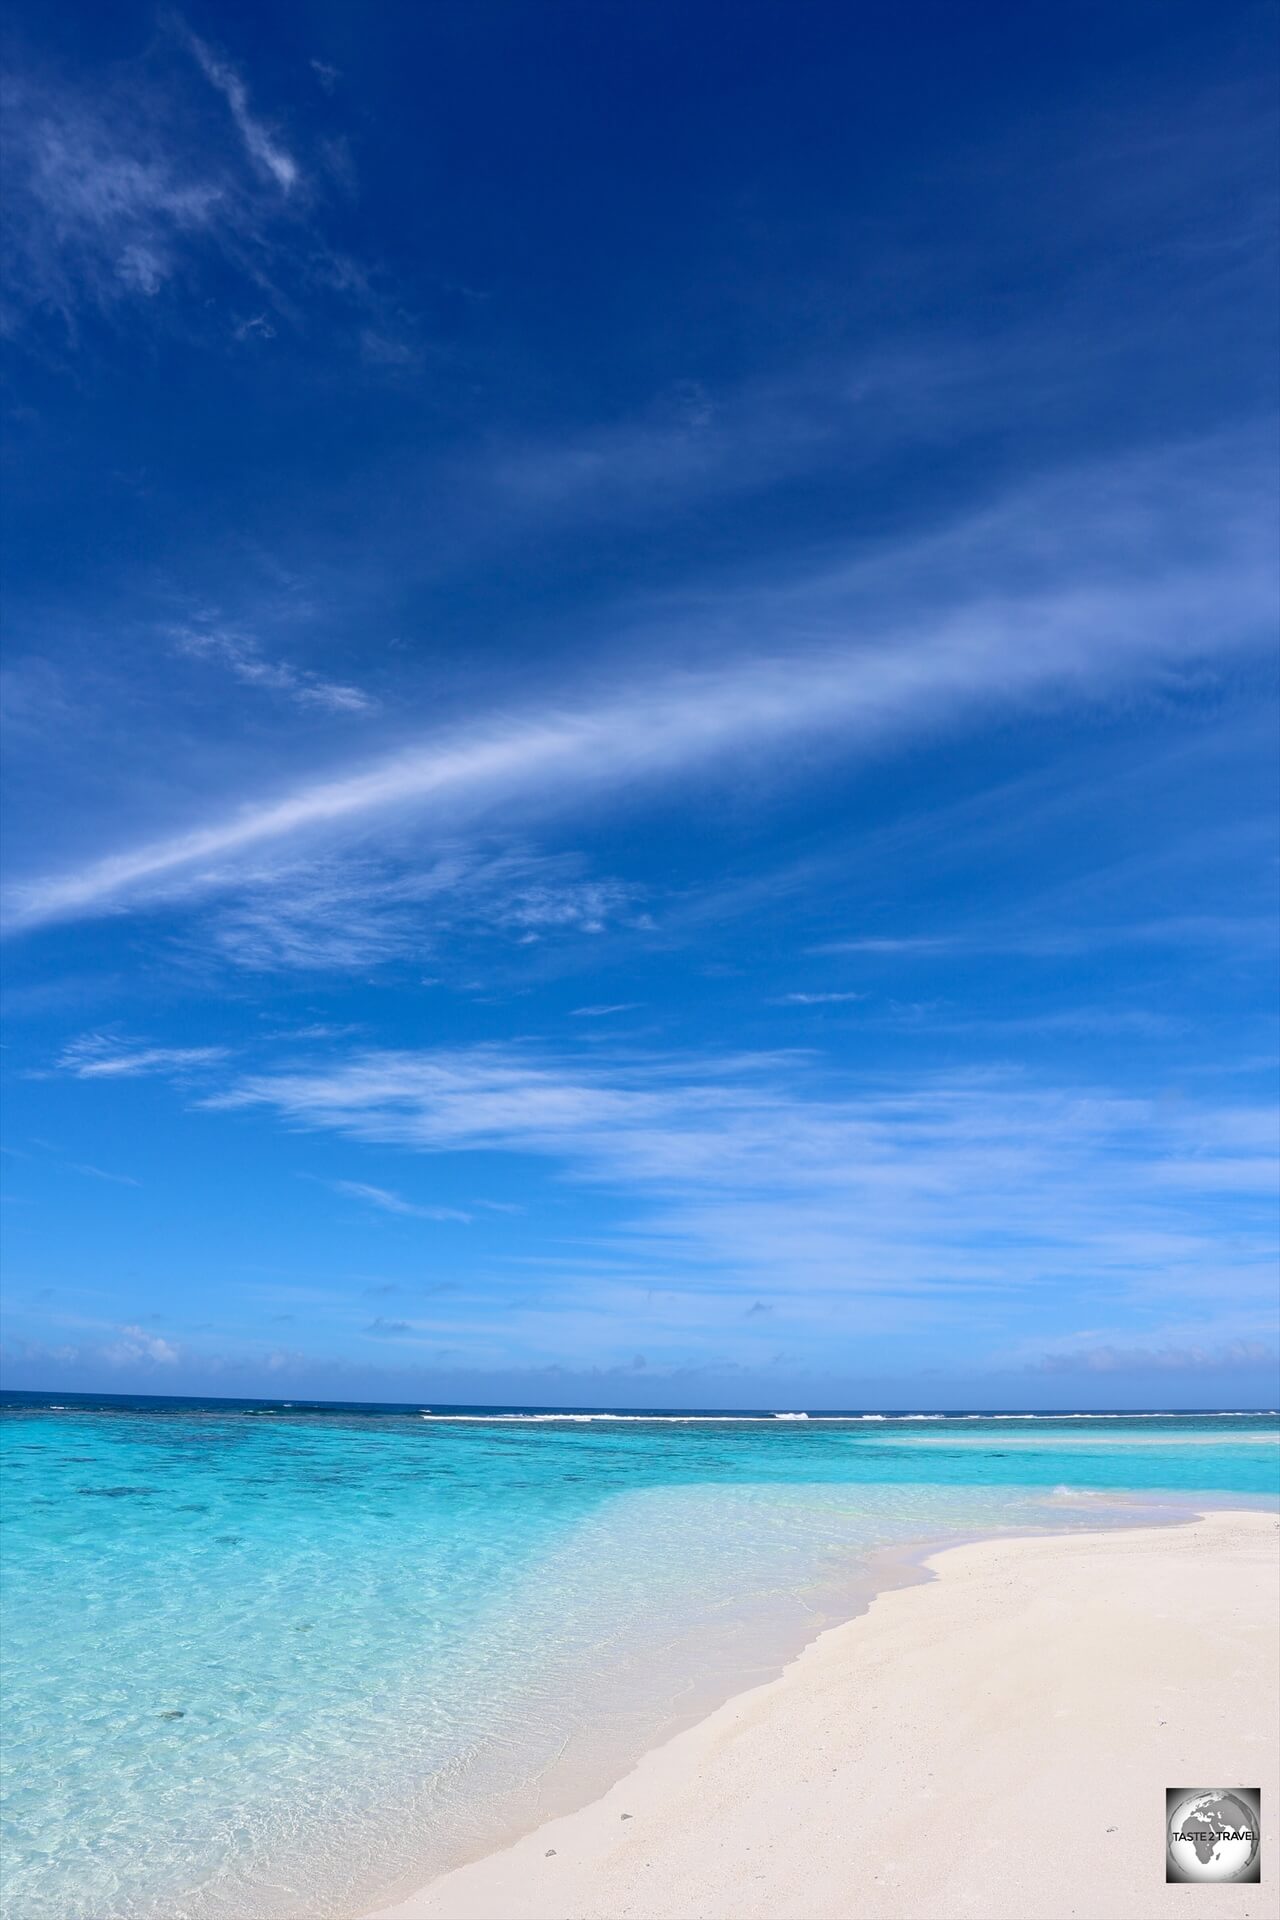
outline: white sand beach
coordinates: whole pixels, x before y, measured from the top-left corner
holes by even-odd
[[[1241,1920],[1273,1920],[1280,1911],[1277,1654],[1280,1649],[1280,1522],[1257,1511],[1223,1511],[1170,1527],[993,1540],[944,1550],[926,1561],[932,1580],[879,1594],[867,1614],[822,1635],[776,1679],[741,1695],[653,1751],[599,1800],[435,1881],[375,1920],[966,1920]],[[1163,1837],[1166,1787],[1262,1786],[1262,1884],[1165,1885]]]

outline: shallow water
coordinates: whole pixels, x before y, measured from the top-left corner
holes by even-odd
[[[1167,1416],[1116,1419],[424,1418],[420,1410],[8,1398],[3,1405],[5,1521],[5,1914],[26,1920],[334,1920],[483,1846],[534,1805],[566,1750],[604,1761],[636,1750],[707,1689],[709,1671],[746,1680],[847,1605],[876,1548],[1010,1528],[1114,1525],[1154,1506],[1274,1502],[1279,1454],[1275,1417]]]

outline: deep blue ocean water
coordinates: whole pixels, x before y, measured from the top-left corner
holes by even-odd
[[[3,1509],[4,1916],[23,1920],[338,1920],[487,1844],[571,1790],[569,1763],[616,1765],[706,1695],[710,1671],[734,1686],[849,1607],[875,1549],[1013,1528],[1119,1524],[1196,1505],[1276,1503],[1280,1429],[1275,1416],[585,1417],[433,1409],[7,1395],[0,1402]]]

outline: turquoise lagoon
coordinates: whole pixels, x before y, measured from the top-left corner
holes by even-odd
[[[8,1396],[0,1404],[4,1509],[5,1920],[343,1920],[593,1790],[665,1729],[773,1669],[820,1627],[860,1606],[874,1580],[872,1555],[1017,1527],[1059,1530],[1174,1517],[1194,1506],[1275,1503],[1278,1423],[1266,1415],[863,1417],[450,1415],[432,1409]]]

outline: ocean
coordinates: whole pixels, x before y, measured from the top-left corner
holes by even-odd
[[[825,1624],[849,1615],[892,1570],[884,1555],[979,1534],[1151,1522],[1203,1505],[1277,1504],[1280,1426],[1274,1415],[637,1415],[9,1394],[0,1399],[3,1511],[4,1914],[7,1920],[344,1920],[599,1789],[653,1739],[772,1671]]]

